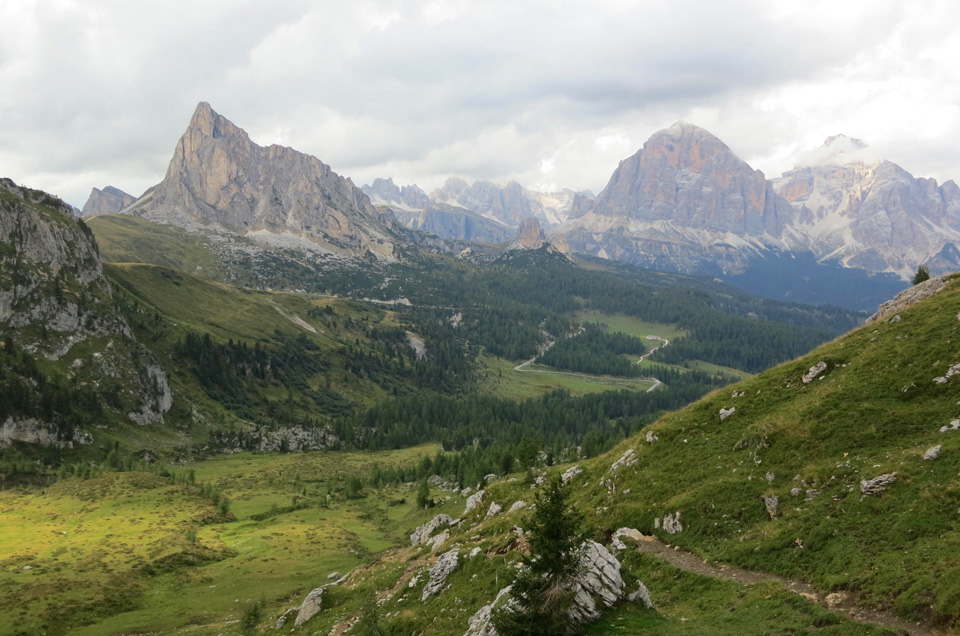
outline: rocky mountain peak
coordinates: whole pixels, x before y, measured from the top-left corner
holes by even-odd
[[[526,217],[521,222],[518,229],[517,238],[517,243],[521,246],[528,249],[536,249],[542,246],[545,241],[545,236],[538,219],[535,217]]]
[[[214,223],[235,232],[268,242],[302,239],[337,254],[361,256],[370,253],[382,258],[394,258],[393,242],[382,218],[363,192],[318,159],[290,148],[277,145],[262,147],[252,142],[246,132],[216,112],[205,102],[200,102],[185,132],[179,141],[163,182],[125,211],[154,220],[184,225]]]
[[[107,186],[102,190],[96,188],[92,188],[91,192],[81,212],[81,216],[85,217],[103,214],[115,214],[136,201],[135,197],[119,189],[112,186]]]

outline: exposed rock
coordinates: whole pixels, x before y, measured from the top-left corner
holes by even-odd
[[[430,538],[426,543],[430,546],[432,551],[435,551],[447,542],[450,538],[450,530],[446,529],[435,536]]]
[[[343,575],[338,571],[334,571],[327,576],[327,579],[331,580],[335,580],[340,579]]]
[[[137,198],[112,186],[107,186],[102,190],[97,188],[93,188],[88,198],[81,211],[81,216],[86,217],[103,214],[116,214],[134,202]]]
[[[449,525],[453,522],[453,518],[446,514],[438,514],[430,521],[425,524],[418,526],[410,536],[411,544],[414,546],[426,543],[434,532],[440,528]]]
[[[765,475],[765,478],[768,483],[772,483],[774,481],[775,477],[774,473],[768,471]]]
[[[442,590],[446,582],[447,577],[457,569],[459,564],[458,557],[459,553],[459,549],[455,548],[440,556],[435,565],[431,569],[429,573],[429,580],[424,589],[421,598],[421,602],[424,602]]]
[[[299,627],[316,615],[320,611],[322,603],[322,598],[330,584],[312,590],[306,597],[299,608],[293,627]]]
[[[385,260],[394,260],[394,244],[386,224],[390,217],[382,217],[362,191],[316,158],[279,145],[262,147],[252,142],[247,133],[217,113],[206,102],[200,102],[186,131],[179,141],[163,181],[123,212],[158,221],[188,226],[192,223],[216,224],[233,232],[272,242],[286,238],[313,244],[327,251],[350,256],[372,255]]]
[[[473,616],[468,619],[468,623],[469,627],[464,636],[499,636],[491,620],[493,610],[502,603],[510,603],[509,594],[513,586],[507,586],[499,591],[493,602],[480,608]]]
[[[897,314],[905,310],[915,303],[935,294],[941,290],[946,284],[942,277],[932,277],[926,281],[908,288],[880,306],[877,312],[866,320],[866,324],[876,322]]]
[[[565,484],[572,480],[575,477],[583,472],[579,465],[574,465],[563,473],[561,477],[563,483]]]
[[[495,502],[491,502],[487,512],[485,518],[488,519],[499,514],[502,510],[502,506],[501,506]]]
[[[681,511],[677,511],[672,514],[668,514],[663,517],[662,526],[663,530],[668,534],[676,534],[682,532],[683,528],[680,521]]]
[[[767,513],[771,519],[778,516],[778,497],[775,495],[769,496],[763,495],[761,496]]]
[[[804,384],[808,384],[814,380],[827,369],[827,364],[825,361],[821,360],[809,369],[807,373],[803,375],[802,380]]]
[[[652,609],[653,605],[648,588],[644,584],[643,582],[638,582],[638,589],[631,593],[625,599],[630,602],[642,602],[647,609]]]
[[[951,431],[960,430],[960,419],[956,419],[951,421],[949,425],[944,426],[939,429],[939,433],[943,433]]]
[[[468,555],[470,559],[474,558],[479,555],[482,551],[480,547],[478,546],[472,549]]]
[[[626,450],[620,458],[610,467],[609,472],[616,472],[621,468],[637,465],[638,459],[635,454],[634,450],[632,448]]]
[[[645,437],[647,443],[653,443],[659,439],[658,434],[653,431],[647,431],[646,435],[646,439]]]
[[[879,494],[885,491],[887,487],[896,481],[896,472],[884,474],[869,480],[861,480],[860,485],[860,489],[863,496],[870,496]]]
[[[597,599],[608,609],[624,597],[624,583],[620,573],[621,566],[618,560],[603,546],[589,539],[584,545],[581,560],[582,574],[577,578],[573,588],[575,595],[570,611],[570,616],[573,621],[579,623],[594,620],[600,616]]]
[[[465,503],[465,507],[464,514],[468,513],[479,506],[483,499],[485,492],[484,490],[479,490],[468,498]]]
[[[527,217],[522,220],[519,226],[516,239],[516,243],[521,247],[525,249],[537,249],[544,245],[545,239],[544,233],[537,218],[533,217]]]
[[[278,619],[275,625],[275,629],[279,630],[287,623],[289,619],[296,615],[298,613],[298,609],[296,606],[285,611]]]
[[[256,432],[258,438],[257,449],[262,452],[279,452],[285,443],[290,452],[301,452],[334,448],[339,444],[339,439],[331,429],[323,427],[309,428],[296,425],[273,428],[259,427]]]
[[[510,513],[520,510],[526,507],[527,503],[522,500],[518,500],[512,504],[508,511]]]
[[[828,609],[835,609],[844,603],[848,599],[848,594],[844,592],[835,592],[827,595],[824,600]]]
[[[790,490],[790,495],[794,497],[797,497],[801,495],[802,491],[802,489],[798,487],[795,487]]]
[[[635,542],[639,542],[647,540],[648,538],[636,529],[632,528],[623,527],[616,530],[613,537],[611,548],[613,551],[618,553],[626,550],[628,546],[623,540],[624,538],[629,539]]]
[[[942,445],[937,445],[930,448],[924,453],[923,458],[924,461],[933,461],[938,459],[941,453]]]
[[[734,406],[729,409],[720,408],[719,415],[721,421],[723,421],[735,413],[736,409]]]
[[[960,362],[949,367],[947,371],[944,376],[937,377],[933,379],[933,382],[940,384],[944,384],[948,382],[950,378],[956,375],[960,374]]]

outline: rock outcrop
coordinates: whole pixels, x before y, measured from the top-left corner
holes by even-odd
[[[877,495],[883,492],[892,484],[897,481],[897,472],[883,474],[868,480],[861,480],[860,485],[861,492],[864,497]]]
[[[447,577],[459,568],[459,549],[455,548],[440,556],[436,563],[431,569],[429,573],[429,579],[423,590],[421,598],[421,602],[425,602],[432,596],[440,592],[446,584]]]
[[[162,222],[178,224],[215,224],[237,233],[270,242],[270,236],[305,240],[334,253],[352,256],[372,255],[387,260],[395,258],[394,242],[387,225],[390,219],[381,216],[364,193],[317,158],[277,145],[262,147],[252,142],[247,133],[214,111],[209,104],[203,102],[198,105],[186,131],[179,141],[163,181],[123,212]]]
[[[525,249],[537,249],[543,246],[545,242],[545,236],[538,219],[535,217],[526,217],[521,222],[517,230],[516,243],[521,247]]]
[[[803,383],[806,384],[810,383],[823,373],[827,368],[827,364],[825,361],[821,360],[811,367],[805,375],[801,378]]]
[[[939,292],[946,284],[942,277],[933,277],[925,281],[913,286],[898,294],[892,299],[882,304],[875,313],[866,320],[867,325],[896,315],[918,302]]]
[[[294,627],[299,627],[312,618],[319,612],[322,606],[322,600],[330,584],[328,584],[313,590],[307,595],[299,608],[294,623]]]
[[[136,201],[135,197],[112,186],[107,186],[102,190],[97,188],[93,188],[88,198],[81,211],[81,216],[88,217],[103,214],[116,214]]]
[[[427,542],[434,533],[441,528],[449,525],[454,522],[453,518],[445,514],[438,514],[432,520],[427,523],[417,527],[410,537],[411,545],[416,546]]]

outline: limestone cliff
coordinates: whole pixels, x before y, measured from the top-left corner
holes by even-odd
[[[8,179],[0,179],[0,332],[4,337],[0,374],[4,381],[3,390],[19,396],[0,405],[0,446],[15,441],[51,443],[88,439],[89,435],[77,430],[71,391],[81,391],[90,396],[93,411],[102,407],[141,425],[160,421],[173,402],[165,374],[150,354],[135,342],[131,328],[116,309],[94,237],[81,221],[74,220],[70,206],[46,193],[17,186]],[[46,359],[41,382],[36,359]]]
[[[318,159],[290,148],[277,145],[262,147],[252,142],[247,133],[214,111],[209,104],[203,102],[198,105],[186,131],[179,141],[163,181],[124,212],[157,221],[188,225],[192,223],[215,224],[241,234],[272,241],[279,237],[305,240],[333,253],[355,256],[370,254],[390,260],[396,254],[388,225],[390,218],[382,217],[363,192]]]

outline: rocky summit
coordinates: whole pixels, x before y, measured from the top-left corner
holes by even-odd
[[[605,188],[589,208],[581,201],[578,217],[559,228],[573,250],[636,263],[683,271],[698,271],[708,263],[724,269],[740,267],[751,254],[783,244],[779,238],[797,214],[786,200],[778,195],[762,173],[738,158],[727,145],[702,128],[679,122],[653,135],[635,155],[621,162]]]
[[[324,250],[339,254],[358,256],[370,254],[383,259],[394,259],[394,243],[387,225],[390,219],[382,217],[363,192],[318,159],[290,148],[277,145],[262,147],[252,142],[246,132],[213,110],[208,103],[203,102],[198,105],[186,131],[179,141],[163,181],[124,211],[151,220],[183,225],[214,224],[268,243],[307,241]]]

